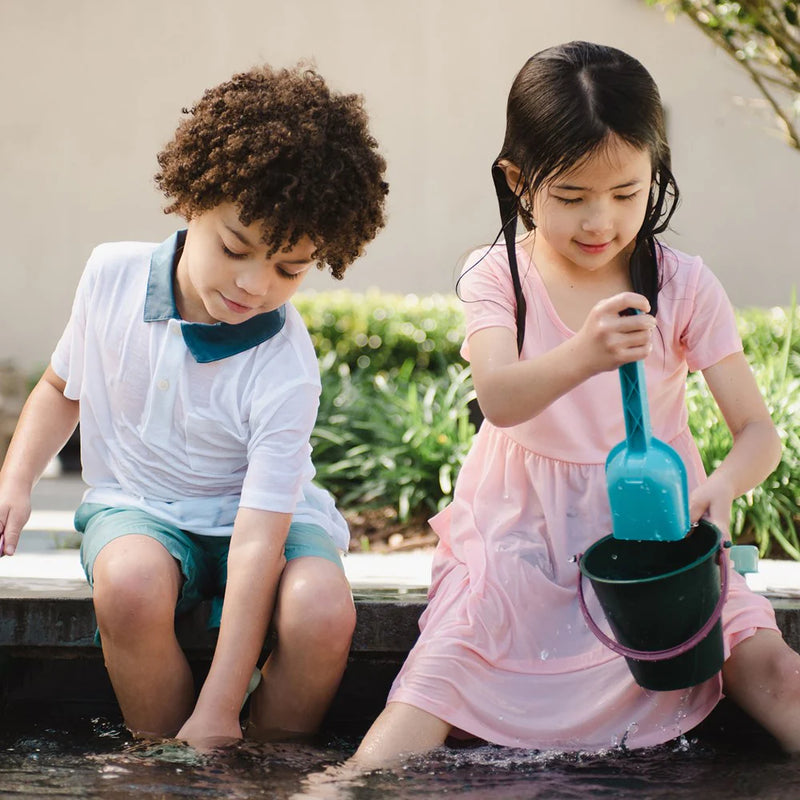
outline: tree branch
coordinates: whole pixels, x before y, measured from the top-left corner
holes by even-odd
[[[787,32],[783,35],[781,11],[763,0],[738,0],[738,7],[751,16],[749,20],[742,20],[737,13],[734,18],[718,13],[716,0],[647,0],[685,13],[697,28],[745,69],[772,111],[790,146],[800,152],[800,133],[789,109],[783,107],[767,84],[778,86],[800,98],[800,75],[796,66],[800,61],[790,21],[786,20]],[[747,45],[756,42],[758,56],[747,56]],[[767,22],[765,18],[765,10],[772,18]],[[766,33],[755,29],[757,25],[762,27]]]

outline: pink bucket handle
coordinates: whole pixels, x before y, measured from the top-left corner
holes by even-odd
[[[583,590],[583,573],[579,568],[578,595],[579,605],[588,627],[601,643],[614,652],[627,658],[642,661],[658,661],[670,659],[682,655],[693,648],[708,635],[719,619],[727,596],[728,588],[728,564],[723,550],[725,546],[723,542],[718,548],[720,560],[721,586],[720,596],[712,614],[703,626],[693,635],[683,643],[664,650],[644,651],[628,648],[607,636],[597,625],[591,617],[585,602]],[[578,565],[583,556],[582,552],[575,558]]]

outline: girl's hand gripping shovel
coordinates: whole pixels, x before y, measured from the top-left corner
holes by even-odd
[[[643,361],[624,364],[619,369],[626,434],[626,440],[612,448],[606,461],[606,474],[614,537],[627,540],[676,541],[684,538],[691,526],[688,503],[688,487],[685,467],[678,453],[668,445],[652,436],[648,408]]]

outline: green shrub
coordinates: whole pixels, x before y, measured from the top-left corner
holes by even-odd
[[[372,291],[363,294],[335,291],[297,295],[293,301],[307,324],[320,361],[323,388],[317,425],[311,438],[318,480],[336,495],[343,508],[393,507],[401,521],[440,509],[452,498],[452,484],[469,448],[475,429],[469,418],[469,403],[474,397],[470,374],[459,353],[465,330],[460,301],[455,296],[433,295],[421,297]]]
[[[731,535],[738,543],[756,543],[761,555],[778,556],[782,553],[800,561],[800,542],[797,535],[800,522],[800,315],[794,303],[791,309],[749,310],[738,312],[737,317],[745,351],[782,443],[782,458],[775,471],[760,485],[734,502],[731,523]],[[722,417],[701,376],[690,375],[687,394],[690,427],[697,443],[707,472],[713,471],[721,462],[731,447],[732,439]]]
[[[790,308],[776,307],[768,309],[745,309],[737,311],[737,321],[745,352],[751,364],[757,370],[761,364],[771,363],[778,355],[785,361],[788,374],[800,375],[800,309],[793,300]],[[789,353],[783,353],[787,347]]]
[[[459,350],[464,334],[464,322],[459,300],[455,297],[440,295],[423,296],[390,294],[373,291],[357,295],[344,290],[322,293],[309,293],[295,296],[293,302],[303,316],[320,360],[333,354],[338,365],[345,365],[353,372],[361,370],[374,374],[399,368],[410,361],[417,368],[443,375],[449,365],[460,362]]]
[[[389,375],[382,373],[351,372],[347,365],[337,365],[329,358],[323,360],[323,391],[318,422],[312,437],[318,480],[335,494],[343,507],[393,506],[402,522],[413,515],[439,510],[451,499],[453,482],[471,444],[475,429],[469,418],[468,404],[474,396],[469,369],[457,364],[450,365],[442,375],[419,371],[411,360]]]
[[[341,291],[297,296],[295,302],[308,325],[320,358],[323,386],[319,418],[312,438],[319,480],[335,494],[344,508],[392,506],[402,520],[441,508],[451,499],[453,482],[471,444],[474,428],[470,421],[468,404],[474,397],[470,376],[459,355],[464,326],[460,302],[454,297],[434,296],[421,298],[378,293],[356,294]],[[763,484],[734,503],[730,532],[738,542],[756,542],[762,555],[786,555],[800,560],[800,351],[800,311],[793,309],[749,309],[736,312],[747,355],[783,442],[783,457],[777,469]],[[721,462],[731,445],[731,436],[700,375],[691,375],[687,395],[691,427],[707,470],[711,471]]]

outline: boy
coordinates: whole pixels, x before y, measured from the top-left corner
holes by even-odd
[[[383,225],[385,164],[369,131],[359,96],[333,94],[314,70],[262,68],[240,74],[207,92],[187,114],[159,158],[157,184],[189,226],[159,245],[126,242],[101,245],[92,253],[76,294],[71,316],[49,366],[25,405],[0,476],[0,529],[10,556],[29,515],[31,487],[80,421],[83,476],[89,487],[74,522],[83,535],[81,559],[90,583],[106,665],[127,726],[136,736],[174,736],[203,747],[242,737],[239,714],[271,621],[278,638],[251,699],[249,729],[255,736],[312,732],[318,727],[343,674],[356,617],[338,552],[348,546],[347,527],[328,494],[313,485],[309,438],[316,416],[320,386],[316,356],[300,316],[288,302],[312,267],[327,265],[337,279]],[[174,635],[174,616],[213,596],[219,634],[210,670],[196,702],[189,665]]]

